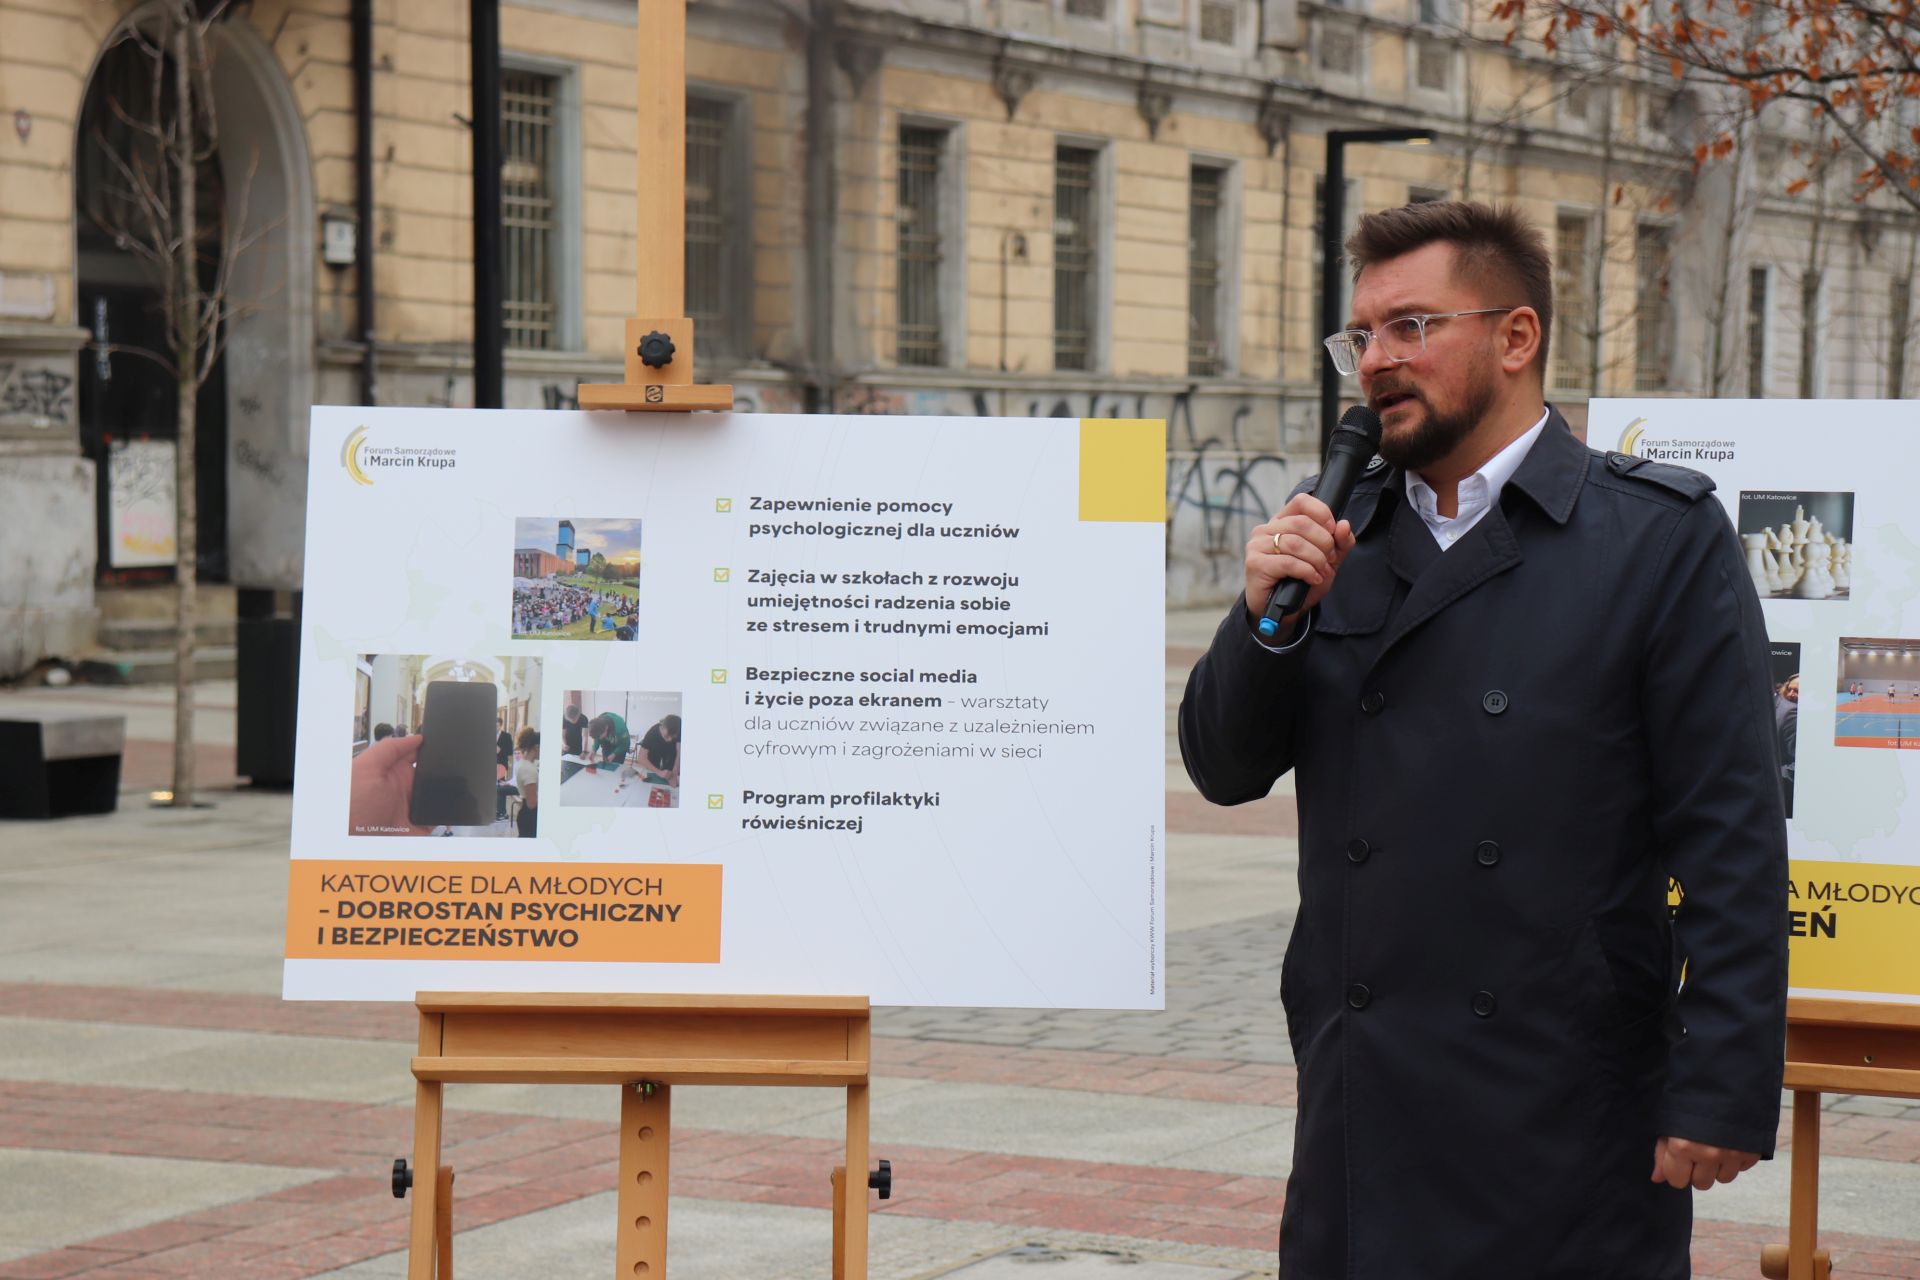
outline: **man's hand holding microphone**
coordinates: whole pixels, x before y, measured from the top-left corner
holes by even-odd
[[[1372,460],[1382,432],[1379,416],[1365,406],[1354,406],[1343,416],[1330,441],[1320,481],[1312,492],[1296,494],[1273,520],[1257,527],[1248,541],[1244,593],[1250,622],[1262,642],[1275,646],[1291,639],[1302,615],[1319,604],[1331,588],[1338,566],[1356,542],[1349,522],[1339,517],[1353,488]]]

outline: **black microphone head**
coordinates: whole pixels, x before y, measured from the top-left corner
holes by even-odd
[[[1352,433],[1362,437],[1369,454],[1376,451],[1383,432],[1383,424],[1378,414],[1367,405],[1355,404],[1343,414],[1336,429],[1334,438],[1337,442],[1340,433]],[[1357,445],[1359,441],[1350,442]]]

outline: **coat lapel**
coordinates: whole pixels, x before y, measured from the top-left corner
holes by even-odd
[[[1414,514],[1414,531],[1425,537],[1435,552],[1390,624],[1381,652],[1382,658],[1405,635],[1485,582],[1519,564],[1523,559],[1518,541],[1500,505],[1496,504],[1468,533],[1444,553],[1440,553],[1431,534]]]
[[[1524,504],[1504,493],[1466,536],[1443,554],[1409,502],[1400,503],[1391,529],[1388,554],[1397,574],[1412,583],[1409,593],[1391,620],[1376,663],[1410,632],[1481,585],[1520,564],[1523,557],[1514,522],[1524,523]],[[1507,485],[1527,497],[1558,525],[1569,519],[1588,470],[1588,450],[1573,437],[1560,413],[1549,408],[1549,422]],[[1506,514],[1509,505],[1515,510],[1515,521]]]
[[[1414,583],[1431,563],[1442,554],[1434,535],[1421,518],[1413,503],[1403,497],[1397,504],[1388,535],[1387,559],[1395,574],[1408,583]]]

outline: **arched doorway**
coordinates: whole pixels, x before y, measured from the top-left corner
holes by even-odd
[[[204,166],[202,209],[217,211],[227,244],[239,247],[226,275],[228,292],[238,309],[225,328],[225,353],[202,389],[195,424],[201,576],[251,588],[298,589],[303,567],[307,419],[314,395],[314,200],[304,124],[290,85],[271,50],[242,14],[217,23],[209,33],[209,80],[218,128],[218,147]],[[108,38],[89,82],[76,141],[76,252],[79,322],[101,340],[132,346],[159,327],[153,304],[159,281],[136,253],[102,230],[101,203],[125,177],[103,145],[128,131],[112,105],[151,85],[152,63],[126,38]],[[82,447],[99,467],[100,581],[107,583],[171,580],[171,567],[116,566],[108,527],[116,453],[124,469],[152,462],[175,437],[174,390],[168,371],[136,354],[86,351],[79,370]],[[148,448],[130,457],[122,442],[145,435]],[[138,28],[146,14],[136,11],[120,29]],[[203,271],[220,261],[212,251]]]
[[[173,167],[154,131],[177,117],[170,58],[162,59],[128,28],[110,40],[90,80],[77,128],[75,173],[77,296],[81,322],[92,334],[96,348],[83,354],[79,380],[80,439],[83,451],[97,466],[98,581],[118,585],[171,580],[173,559],[167,527],[173,503],[172,459],[179,436],[178,399],[166,306],[167,243],[176,232],[168,189]],[[225,362],[217,360],[201,388],[196,419],[197,540],[199,577],[213,582],[227,579]],[[198,272],[202,289],[213,290],[219,280],[227,195],[217,154],[196,165]]]

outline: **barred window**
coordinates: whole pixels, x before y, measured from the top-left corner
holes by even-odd
[[[501,72],[501,178],[503,278],[502,282],[504,343],[511,349],[552,349],[558,347],[558,231],[555,210],[556,122],[560,92],[559,76],[506,68]]]
[[[695,322],[696,355],[707,357],[726,350],[730,345],[736,262],[728,249],[730,217],[725,146],[733,123],[734,105],[728,100],[689,96],[686,106],[684,289],[686,316]]]
[[[1318,29],[1318,64],[1321,69],[1333,73],[1347,75],[1356,74],[1359,69],[1359,35],[1355,29],[1343,25],[1323,24]]]
[[[1091,149],[1062,145],[1056,148],[1054,240],[1054,360],[1057,369],[1083,370],[1092,368],[1095,276],[1097,245],[1095,194],[1098,153]]]
[[[1597,336],[1597,300],[1593,295],[1591,276],[1593,244],[1591,217],[1577,213],[1562,213],[1557,218],[1554,266],[1555,333],[1551,336],[1552,358],[1552,384],[1555,389],[1590,389]]]
[[[1199,8],[1199,38],[1203,41],[1228,45],[1235,44],[1236,34],[1238,0],[1201,0]]]
[[[1636,338],[1635,389],[1643,392],[1667,389],[1669,374],[1668,362],[1673,343],[1672,308],[1670,294],[1671,248],[1669,228],[1656,224],[1641,224],[1636,231]]]
[[[1422,90],[1439,93],[1451,92],[1452,52],[1446,45],[1428,40],[1418,41],[1415,66],[1416,84]]]
[[[901,365],[938,366],[945,362],[941,283],[943,251],[942,186],[947,130],[903,125],[899,133],[896,215],[898,231],[897,254],[897,360]]]
[[[1768,267],[1750,267],[1747,325],[1747,394],[1749,398],[1764,398],[1766,393],[1768,352],[1766,348],[1769,277]]]
[[[1104,21],[1108,12],[1107,0],[1065,0],[1065,10],[1067,15]]]
[[[1189,211],[1189,322],[1188,373],[1193,376],[1214,376],[1223,372],[1221,308],[1223,275],[1221,227],[1225,172],[1219,167],[1196,165],[1191,168]]]

